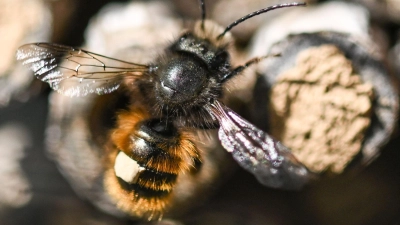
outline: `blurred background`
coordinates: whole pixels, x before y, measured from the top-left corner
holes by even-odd
[[[85,42],[85,30],[91,20],[102,7],[112,2],[125,3],[129,1],[95,0],[0,0],[0,87],[0,225],[21,225],[25,224],[46,225],[71,225],[100,225],[141,224],[105,214],[77,196],[57,168],[56,164],[47,158],[44,144],[46,123],[49,105],[48,100],[49,88],[38,81],[27,71],[23,70],[15,61],[15,51],[22,44],[32,42],[53,42],[73,46],[82,46]],[[208,201],[195,209],[189,215],[183,216],[175,221],[164,221],[159,224],[228,224],[232,225],[247,224],[256,225],[333,224],[400,224],[400,139],[395,131],[389,142],[381,151],[379,157],[364,169],[331,177],[325,176],[300,191],[284,191],[263,187],[251,175],[240,169],[224,184],[220,187]],[[342,2],[358,6],[366,17],[360,18],[361,22],[366,20],[367,35],[376,45],[377,52],[393,78],[393,85],[398,88],[397,79],[400,75],[400,0],[349,0]],[[258,0],[230,0],[206,1],[208,16],[224,25],[254,10],[286,1]],[[273,18],[260,16],[239,29],[231,31],[237,38],[238,47],[246,52],[250,45],[252,36],[262,25],[270,23]],[[185,19],[197,19],[201,16],[197,0],[174,0],[170,2],[177,17]],[[333,1],[308,1],[311,8],[332,2]],[[325,20],[320,17],[313,20]]]

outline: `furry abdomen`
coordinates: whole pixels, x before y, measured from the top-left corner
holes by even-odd
[[[121,113],[118,117],[117,127],[111,134],[111,144],[105,177],[105,187],[115,201],[119,208],[126,212],[131,216],[151,219],[160,218],[168,207],[177,177],[183,172],[192,169],[198,169],[200,158],[197,149],[186,133],[179,131],[171,124],[167,126],[157,124],[159,119],[149,119],[144,110],[135,109],[130,111]],[[132,171],[127,171],[128,175],[119,173],[121,167]],[[125,158],[126,162],[120,158]]]

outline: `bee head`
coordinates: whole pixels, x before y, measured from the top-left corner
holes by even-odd
[[[159,81],[156,87],[157,95],[166,102],[174,104],[179,104],[186,103],[199,97],[211,87],[214,83],[218,83],[223,75],[230,70],[229,55],[225,48],[219,48],[206,39],[200,38],[191,33],[185,33],[167,49],[169,53],[165,62],[160,65],[156,73]]]

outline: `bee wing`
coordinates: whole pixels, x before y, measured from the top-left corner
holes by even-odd
[[[232,110],[218,101],[216,101],[206,108],[211,115],[219,121],[220,127],[218,132],[219,138],[224,148],[233,155],[233,157],[239,164],[242,167],[253,174],[258,180],[263,185],[276,188],[293,189],[298,189],[308,182],[312,176],[305,166],[300,163],[294,156],[289,149],[258,128],[242,118]]]
[[[84,50],[62,45],[47,43],[34,43],[21,46],[17,51],[16,58],[25,65],[29,65],[37,78],[49,84],[51,88],[67,96],[84,96],[91,93],[95,93],[100,95],[109,93],[117,89],[123,81],[123,78],[127,76],[140,76],[144,73],[150,71],[150,66],[132,63],[104,56]]]

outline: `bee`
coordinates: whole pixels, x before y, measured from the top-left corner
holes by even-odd
[[[127,90],[129,97],[129,110],[118,113],[116,126],[110,133],[106,148],[104,180],[105,189],[120,210],[134,217],[153,219],[159,218],[168,210],[178,177],[186,173],[196,173],[202,169],[202,155],[188,129],[211,130],[218,129],[218,136],[222,145],[242,167],[253,174],[263,185],[277,188],[298,189],[310,179],[309,171],[291,154],[290,150],[240,116],[222,102],[225,83],[240,74],[247,68],[265,58],[255,58],[240,66],[233,68],[230,62],[231,50],[233,40],[229,32],[234,27],[252,17],[278,8],[304,6],[304,3],[292,3],[276,5],[253,12],[241,18],[224,28],[206,19],[204,0],[200,0],[201,12],[201,20],[197,22],[191,30],[185,31],[163,51],[161,55],[148,64],[140,64],[108,57],[81,49],[50,43],[35,43],[22,46],[17,51],[17,59],[29,66],[37,78],[49,84],[52,89],[66,96],[81,97],[91,94],[104,95],[115,91],[122,86]]]

